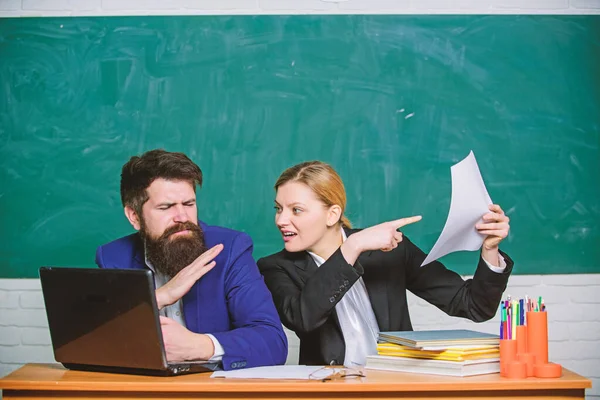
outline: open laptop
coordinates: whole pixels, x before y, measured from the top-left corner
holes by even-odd
[[[68,369],[167,376],[216,370],[220,368],[218,362],[199,361],[180,363],[167,363],[155,297],[152,271],[146,270],[92,269],[52,267],[41,267],[39,272],[55,359]]]

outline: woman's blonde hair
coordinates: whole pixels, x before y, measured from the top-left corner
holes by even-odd
[[[346,192],[342,181],[340,177],[334,169],[330,165],[320,161],[308,161],[293,166],[287,169],[280,175],[274,186],[276,191],[281,186],[289,182],[299,182],[305,184],[316,194],[317,198],[321,201],[328,207],[337,205],[341,207],[341,216],[339,221],[343,227],[351,228],[351,223],[344,214],[346,206]]]

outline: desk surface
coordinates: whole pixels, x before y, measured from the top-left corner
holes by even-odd
[[[546,394],[545,398],[583,398],[585,388],[591,388],[591,381],[564,368],[562,378],[550,379],[531,378],[516,380],[503,378],[496,374],[483,375],[465,378],[371,370],[366,370],[366,378],[349,378],[324,382],[311,380],[275,380],[210,378],[210,373],[193,374],[174,377],[157,377],[74,371],[68,370],[57,364],[29,364],[0,379],[0,387],[7,399],[19,392],[38,392],[38,395],[29,398],[42,398],[39,393],[45,392],[49,398],[52,391],[57,396],[70,396],[75,392],[103,392],[107,398],[117,394],[132,397],[133,392],[146,394],[138,397],[157,397],[157,393],[169,393],[178,397],[185,393],[201,393],[205,395],[213,394],[217,397],[239,397],[242,393],[246,399],[272,392],[272,399],[277,392],[281,397],[292,398],[284,394],[295,394],[291,397],[315,395],[339,397],[341,395],[364,397],[401,395],[412,393],[422,397],[423,393],[428,393],[430,397],[450,397],[454,398],[479,396],[483,393],[497,392],[507,397],[515,397],[516,392],[524,392]],[[562,391],[565,396],[557,395]]]

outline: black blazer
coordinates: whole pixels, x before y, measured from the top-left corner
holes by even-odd
[[[307,251],[293,253],[283,250],[259,260],[258,266],[272,295],[282,323],[297,334],[300,340],[300,350],[299,363],[309,365],[340,365],[344,362],[345,344],[335,309],[336,304],[362,275],[380,331],[401,331],[412,330],[407,301],[406,289],[450,315],[467,318],[476,322],[486,321],[495,315],[514,263],[506,254],[501,252],[508,266],[503,273],[494,273],[480,257],[473,279],[466,280],[436,261],[420,268],[426,255],[405,236],[397,248],[389,252],[370,251],[362,253],[353,266],[347,263],[339,248],[319,269]],[[360,230],[345,229],[347,236]]]

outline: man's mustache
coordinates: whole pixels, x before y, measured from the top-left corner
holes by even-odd
[[[166,229],[162,234],[160,239],[165,239],[173,234],[187,230],[197,234],[201,232],[201,230],[199,226],[191,222],[185,222],[183,223],[178,223]]]

